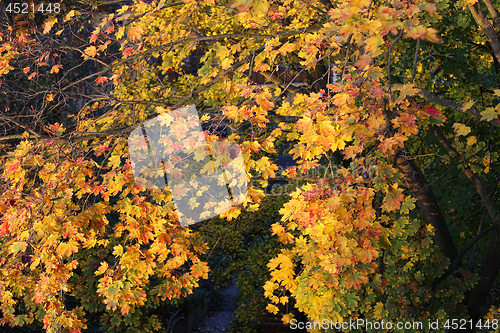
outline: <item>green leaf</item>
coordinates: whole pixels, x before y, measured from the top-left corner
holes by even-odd
[[[25,242],[15,242],[15,243],[11,245],[10,250],[11,253],[15,254],[19,252],[24,252],[26,249],[28,244]]]
[[[205,65],[201,67],[198,71],[198,75],[201,76],[205,76],[209,75],[212,71],[213,70],[212,67],[205,64]]]
[[[114,286],[110,286],[108,289],[108,293],[111,295],[115,295],[118,294],[119,290],[115,287]]]
[[[357,305],[357,301],[359,301],[359,299],[356,295],[352,294],[347,294],[346,298],[345,296],[345,300],[347,307],[352,309],[356,307]]]
[[[416,200],[415,198],[407,197],[404,203],[403,202],[400,208],[400,213],[403,214],[408,214],[410,210],[414,209]]]

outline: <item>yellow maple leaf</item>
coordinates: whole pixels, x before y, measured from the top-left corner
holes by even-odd
[[[224,70],[226,70],[231,67],[233,61],[232,60],[228,58],[224,58],[221,63],[221,68]]]
[[[312,127],[313,123],[311,118],[306,116],[306,117],[299,119],[296,123],[296,128],[297,130],[302,132],[306,132]]]
[[[348,103],[349,99],[350,99],[348,94],[344,93],[339,93],[335,95],[334,96],[334,102],[333,100],[334,105],[338,106],[342,106]]]
[[[78,252],[78,243],[72,239],[70,239],[67,243],[65,242],[60,243],[56,251],[57,254],[64,256],[70,256],[74,253]]]
[[[384,316],[384,304],[381,302],[377,302],[377,303],[375,306],[373,313],[374,319],[379,320],[381,320]]]
[[[260,15],[258,14],[264,15],[266,14],[269,8],[269,5],[267,0],[252,0],[252,13],[255,15]]]
[[[26,249],[28,244],[25,242],[16,242],[12,244],[9,249],[10,251],[10,252],[15,254],[19,252],[24,252]]]
[[[45,34],[49,33],[52,28],[57,21],[57,18],[55,17],[51,19],[46,21],[42,26],[43,30],[43,34]]]
[[[481,121],[487,120],[485,121],[490,121],[500,115],[500,112],[491,107],[490,107],[485,110],[481,112]]]
[[[238,115],[239,110],[237,106],[233,105],[227,105],[229,106],[225,106],[222,110],[223,114],[230,119],[236,119]]]
[[[370,3],[370,1],[368,0],[351,0],[351,4],[359,8],[367,7]]]
[[[108,264],[105,262],[101,262],[100,266],[96,272],[93,274],[98,275],[104,274],[104,273],[108,268]]]
[[[91,47],[87,47],[84,51],[85,54],[91,57],[94,57],[96,55],[97,51],[96,47],[94,46],[89,46]]]
[[[318,133],[324,136],[334,135],[336,132],[335,128],[332,124],[332,121],[328,120],[326,120],[318,123]]]
[[[293,313],[289,313],[284,315],[283,314],[282,320],[284,324],[289,324],[292,319],[294,318],[294,314]]]
[[[467,111],[468,110],[474,105],[475,101],[471,100],[469,101],[463,105],[464,106],[460,109],[463,111]]]
[[[383,38],[379,35],[376,35],[369,38],[365,41],[365,50],[368,52],[372,53],[372,56],[374,56],[374,52],[376,54],[379,49],[379,48],[384,42]]]
[[[463,124],[459,123],[455,123],[453,126],[455,132],[458,136],[463,135],[465,136],[471,132],[471,128]]]
[[[229,221],[231,221],[233,219],[238,217],[241,213],[241,209],[238,207],[233,207],[233,208],[221,214],[221,217],[225,218]]]
[[[419,92],[420,91],[419,88],[414,87],[414,85],[412,84],[406,84],[402,85],[395,85],[394,89],[396,90],[399,89],[400,91],[400,95],[398,99],[397,98],[396,103],[400,103],[401,102],[408,96],[412,96]]]
[[[472,137],[468,137],[467,140],[467,145],[470,146],[478,142],[477,141],[477,140],[475,136],[470,136]]]
[[[288,42],[286,42],[286,43],[282,45],[278,51],[281,55],[286,55],[292,52],[296,49],[296,45]]]
[[[268,304],[266,308],[267,311],[273,313],[273,314],[277,314],[279,310],[278,307],[272,304]]]
[[[80,13],[75,11],[76,10],[72,10],[70,11],[65,15],[64,22],[68,21],[69,20],[74,16],[77,14],[81,14]]]
[[[114,249],[113,251],[113,255],[117,256],[117,257],[122,255],[123,253],[123,247],[120,245],[118,245],[113,248]]]

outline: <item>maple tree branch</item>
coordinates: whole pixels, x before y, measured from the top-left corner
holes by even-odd
[[[496,10],[492,4],[490,0],[483,0],[485,3],[487,8],[491,15],[493,20],[496,24],[499,29],[500,27],[500,18]]]
[[[487,304],[487,299],[500,270],[500,233],[497,227],[493,231],[489,245],[480,267],[478,274],[481,281],[482,282],[473,287],[468,296],[467,305],[469,314],[471,314],[472,319],[477,321],[478,318],[487,314],[489,310],[489,306]],[[498,226],[498,215],[492,226]]]
[[[51,140],[53,139],[59,142],[64,142],[75,143],[88,140],[92,140],[97,138],[109,136],[111,135],[122,134],[133,129],[142,124],[142,123],[132,127],[132,126],[123,128],[108,130],[109,131],[86,133],[81,133],[81,135],[74,135],[78,132],[71,132],[66,140],[64,136],[55,138],[38,136],[34,139],[43,140]],[[174,105],[173,108],[179,107],[183,105],[188,101],[224,78],[228,74],[240,67],[248,61],[248,57],[242,60],[241,60],[232,66],[223,73],[190,94]],[[300,117],[291,117],[276,115],[273,118],[282,122],[296,122]],[[22,134],[18,135],[12,135],[0,137],[0,141],[23,138]],[[259,52],[265,49],[263,46],[254,51]],[[152,105],[155,102],[149,101],[144,101]],[[137,100],[132,102],[137,103]]]
[[[466,267],[466,270],[469,271],[472,264],[473,259],[476,252],[477,246],[477,244],[478,243],[474,244],[469,260]],[[483,226],[484,220],[487,214],[487,210],[485,209],[483,209],[483,213],[481,216],[477,234],[478,234],[483,230]]]
[[[468,167],[464,167],[463,171],[470,180],[472,184],[480,196],[490,216],[494,223],[500,222],[499,213],[492,199],[492,197],[487,191],[480,180],[472,170]],[[433,133],[440,142],[445,148],[454,158],[459,159],[460,155],[451,144],[438,127],[434,125],[430,125],[429,127]]]
[[[32,130],[25,126],[21,124],[10,118],[6,117],[0,115],[0,119],[3,119],[9,122],[13,123],[19,127],[23,128],[25,131],[29,132],[35,136],[36,137],[40,137],[41,135]]]
[[[179,107],[185,104],[189,100],[221,80],[227,75],[243,65],[247,62],[250,56],[247,56],[247,57],[234,64],[222,74],[218,76],[211,81],[205,84],[201,87],[197,89],[188,96],[183,99],[174,105],[173,108]],[[254,51],[257,52],[257,53],[263,51],[265,47],[263,46]]]
[[[66,49],[79,52],[83,56],[84,56],[84,61],[90,59],[95,61],[106,67],[106,69],[110,65],[105,63],[99,59],[95,57],[92,57],[88,55],[78,48],[74,47],[66,46],[60,46],[61,49]],[[88,59],[85,58],[86,56]]]
[[[86,81],[91,78],[95,76],[101,75],[107,72],[107,70],[103,70],[89,75],[73,82],[62,88],[61,87],[61,91],[65,91],[74,86],[77,85],[82,82]],[[109,68],[109,65],[108,66]]]
[[[300,176],[294,177],[276,177],[272,178],[270,177],[266,179],[264,177],[258,176],[254,176],[256,177],[251,177],[251,180],[264,181],[264,180],[271,181],[290,181],[294,180],[303,181],[316,181],[323,180],[326,178],[322,177],[298,177]]]
[[[292,123],[296,123],[302,117],[294,116],[287,116],[275,114],[270,114],[268,118],[271,122],[275,122]]]
[[[416,95],[425,99],[432,103],[453,109],[458,111],[462,111],[463,105],[454,101],[449,100],[441,98],[433,94],[417,87],[418,91]],[[466,112],[477,117],[481,117],[481,113],[482,111],[475,108],[469,108]],[[499,123],[498,119],[494,119],[488,122],[492,124],[497,127],[500,127],[500,123]]]
[[[127,127],[123,128],[115,129],[101,132],[72,132],[68,134],[61,136],[57,137],[41,136],[29,135],[29,133],[21,134],[9,135],[0,137],[0,141],[15,139],[20,139],[27,138],[37,140],[53,140],[57,142],[66,143],[77,143],[82,141],[91,140],[99,138],[118,134],[122,134],[133,128],[131,127]]]
[[[388,75],[389,95],[390,97],[391,95],[391,60],[392,50],[394,46],[402,36],[403,34],[403,29],[401,29],[398,34],[397,36],[390,45],[388,51],[387,49],[388,55],[388,60],[387,67]],[[382,58],[384,55],[381,56],[381,57]]]
[[[263,71],[258,73],[262,74],[266,79],[267,80],[269,80],[279,86],[284,90],[290,91],[291,92],[295,94],[301,93],[303,94],[307,94],[307,93],[304,89],[299,87],[299,88],[293,86],[292,83],[293,81],[287,83],[277,75],[268,71]]]
[[[492,49],[494,55],[500,63],[500,42],[497,35],[494,30],[490,22],[485,15],[478,0],[474,5],[469,5],[468,7],[474,19],[484,33]]]
[[[3,141],[15,139],[21,139],[25,137],[26,135],[23,136],[23,134],[15,134],[13,135],[9,135],[0,137],[0,141]],[[42,137],[37,137],[35,138],[39,139]],[[29,137],[29,134],[28,136],[27,137]]]
[[[318,25],[317,26],[313,26],[302,28],[286,31],[279,32],[274,34],[226,34],[207,36],[199,36],[191,38],[184,39],[164,44],[147,50],[149,53],[180,44],[184,44],[193,42],[210,41],[214,41],[228,39],[233,38],[237,39],[238,38],[273,38],[278,37],[282,40],[285,40],[289,37],[305,33],[314,32],[319,30],[324,26]],[[129,58],[134,56],[133,54]],[[142,54],[137,54],[136,56]]]

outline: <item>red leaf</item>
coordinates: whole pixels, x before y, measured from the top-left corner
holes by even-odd
[[[106,29],[105,32],[106,33],[108,34],[114,31],[114,26],[112,25]]]
[[[431,107],[424,110],[430,115],[434,117],[438,116],[440,113],[438,109],[434,107]]]
[[[20,164],[19,160],[16,160],[15,162],[10,165],[10,166],[6,168],[6,173],[7,177],[13,174],[18,168]]]
[[[133,48],[129,47],[127,48],[123,51],[124,58],[125,57],[127,57],[132,54],[133,50]]]

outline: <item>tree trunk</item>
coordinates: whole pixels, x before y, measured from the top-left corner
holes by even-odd
[[[446,257],[452,262],[457,255],[457,251],[443,215],[442,214],[437,200],[431,188],[420,169],[414,161],[405,157],[409,152],[405,150],[404,152],[396,153],[395,164],[403,174],[408,187],[417,201],[417,205],[426,223],[431,224],[434,228],[435,234],[433,238],[434,242],[441,250]]]

